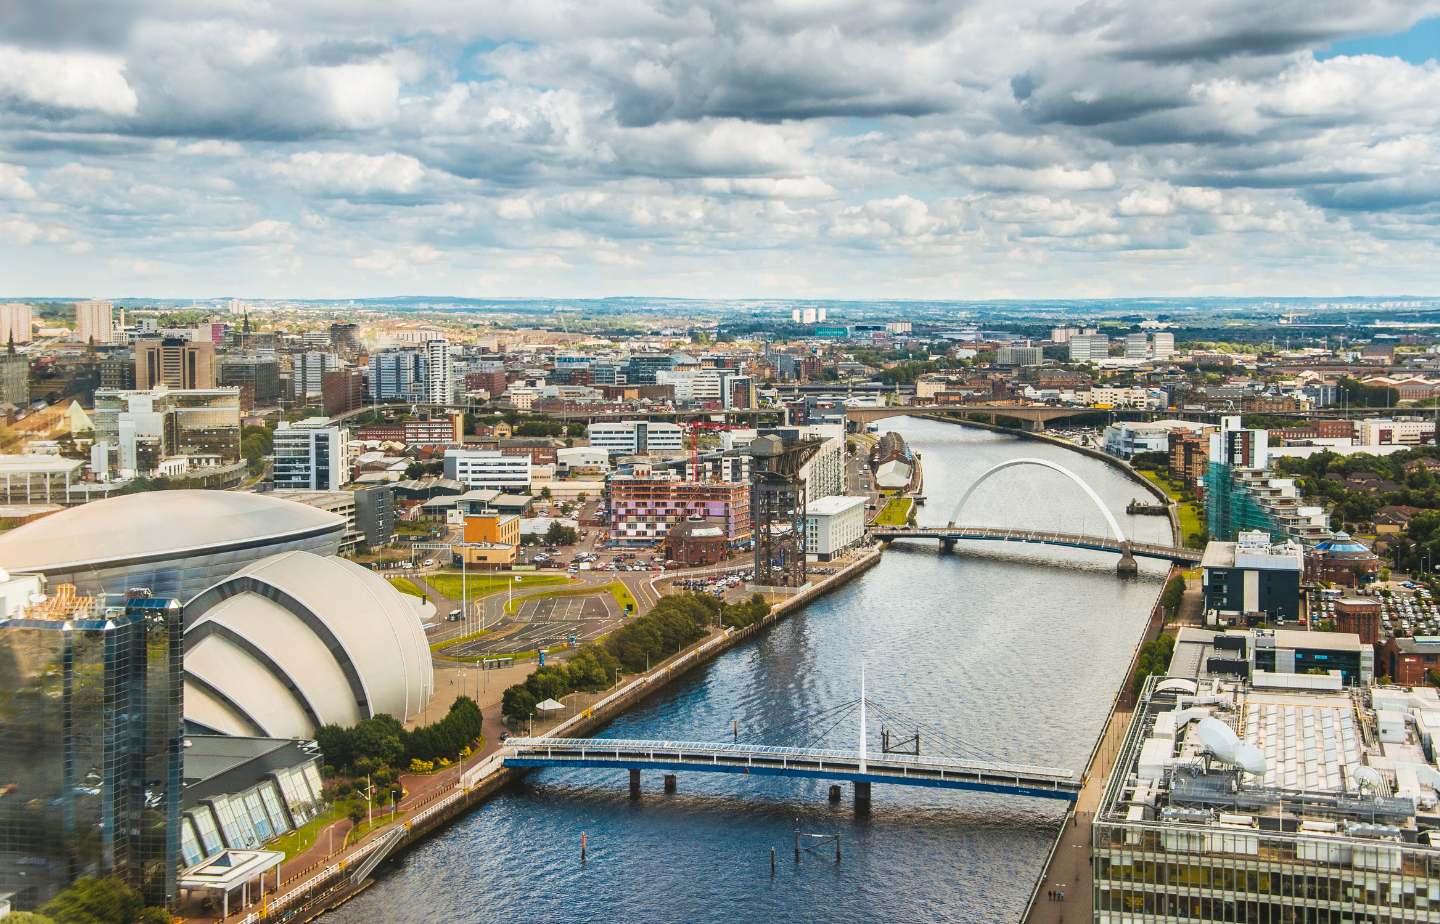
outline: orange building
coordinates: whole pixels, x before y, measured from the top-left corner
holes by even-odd
[[[485,543],[514,546],[519,544],[521,517],[511,514],[484,514],[465,516],[464,542]]]

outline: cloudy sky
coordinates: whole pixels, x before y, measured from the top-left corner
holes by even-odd
[[[1440,19],[1440,0],[600,0],[451,0],[444,2],[206,0],[0,0],[0,297],[59,295],[189,297],[330,297],[374,295],[1023,298],[1143,295],[1440,294]]]

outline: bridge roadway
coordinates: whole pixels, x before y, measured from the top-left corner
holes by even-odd
[[[924,786],[1076,801],[1081,786],[1072,770],[978,762],[935,757],[887,753],[863,757],[858,752],[777,747],[761,745],[615,739],[510,738],[504,744],[515,752],[504,759],[505,767],[561,767],[632,770],[657,769],[845,780],[867,787],[871,783]]]
[[[948,526],[931,528],[885,527],[871,529],[872,538],[883,540],[902,539],[937,539],[943,542],[962,540],[979,540],[1033,543],[1080,548],[1166,560],[1176,563],[1190,565],[1198,564],[1203,556],[1202,551],[1170,546],[1119,540],[1113,538],[1074,534],[1054,531],[1040,531],[975,527]]]

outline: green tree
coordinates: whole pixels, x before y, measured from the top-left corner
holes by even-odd
[[[542,487],[540,494],[541,498],[549,501],[552,497],[552,493],[549,485]]]
[[[315,740],[323,755],[325,765],[341,768],[351,765],[354,757],[351,731],[333,723],[319,728],[315,734]]]
[[[366,758],[387,765],[395,763],[404,754],[404,748],[401,738],[403,727],[394,717],[384,713],[379,713],[373,717],[360,721],[351,731],[351,744],[355,759]]]
[[[1185,590],[1185,582],[1183,577],[1177,575],[1168,581],[1161,597],[1161,605],[1168,615],[1168,618],[1173,619],[1181,606]]]

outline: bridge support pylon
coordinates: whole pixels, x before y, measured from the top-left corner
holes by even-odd
[[[629,790],[631,799],[637,799],[641,796],[640,779],[641,769],[631,768],[629,771]]]
[[[664,791],[667,793],[674,793],[677,789],[677,777],[673,774],[666,774],[664,777]]]
[[[956,540],[952,538],[943,538],[940,540],[942,552],[953,552],[956,544]]]
[[[1138,566],[1132,554],[1131,546],[1129,542],[1123,542],[1121,545],[1121,557],[1117,565],[1117,574],[1122,577],[1129,577],[1138,575]]]
[[[871,800],[871,783],[858,781],[854,783],[854,791],[855,805],[858,807],[868,807]]]

